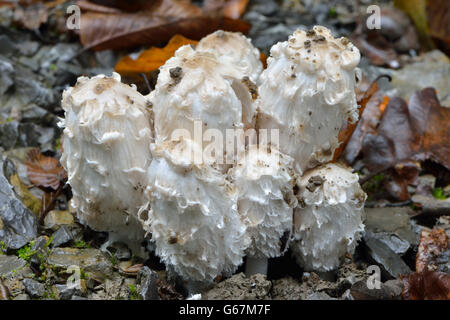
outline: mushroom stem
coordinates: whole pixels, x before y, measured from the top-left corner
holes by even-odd
[[[268,258],[261,258],[247,257],[246,262],[245,273],[247,277],[248,277],[255,274],[260,274],[267,275],[268,265]]]

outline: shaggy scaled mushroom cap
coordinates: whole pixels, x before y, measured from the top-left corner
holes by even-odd
[[[152,239],[156,245],[156,253],[167,266],[185,279],[200,281],[211,281],[220,274],[230,275],[242,263],[245,250],[249,244],[245,225],[237,211],[237,194],[221,172],[207,165],[193,165],[190,158],[191,149],[201,147],[193,141],[186,139],[179,142],[165,142],[153,146],[154,159],[149,169],[149,186],[146,192],[151,208],[147,215],[144,210],[139,214],[145,229],[152,234]]]
[[[308,270],[328,271],[337,268],[346,253],[353,253],[364,227],[363,223],[364,213],[364,204],[366,196],[358,182],[358,175],[352,173],[349,169],[336,164],[327,164],[306,172],[298,183],[299,191],[299,207],[295,210],[294,225],[295,236],[298,241],[292,244],[293,253],[301,266]]]
[[[247,251],[248,256],[259,258],[271,258],[281,256],[287,248],[291,234],[293,219],[293,208],[297,206],[296,198],[293,193],[293,186],[295,182],[292,170],[292,159],[280,153],[276,150],[262,147],[251,146],[238,162],[236,166],[230,170],[229,174],[238,194],[238,209],[248,227],[247,232],[252,242]]]
[[[219,61],[224,61],[240,69],[242,73],[242,77],[247,76],[253,83],[257,83],[260,75],[263,70],[263,66],[260,57],[260,53],[258,49],[252,45],[251,40],[240,33],[234,32],[227,32],[219,30],[201,39],[196,48],[196,51],[209,52],[215,55]]]
[[[219,62],[213,54],[206,52],[197,52],[189,46],[183,46],[177,50],[174,57],[170,59],[160,68],[160,72],[155,90],[150,95],[150,99],[153,105],[155,120],[155,133],[157,142],[170,141],[175,130],[184,129],[191,135],[190,139],[194,139],[194,121],[199,121],[203,132],[210,128],[219,130],[225,137],[226,129],[235,129],[253,126],[255,118],[255,108],[250,91],[245,82],[240,79],[241,72],[236,67],[225,62]]]
[[[296,171],[301,174],[305,170],[329,161],[333,158],[334,151],[338,146],[338,134],[347,119],[353,122],[358,119],[357,104],[354,89],[360,76],[359,71],[356,67],[360,60],[360,51],[345,38],[335,39],[326,27],[317,26],[307,32],[298,30],[285,42],[281,42],[271,47],[271,56],[268,60],[268,68],[261,74],[259,92],[260,96],[259,103],[258,128],[275,128],[280,130],[280,151],[294,158]]]
[[[144,193],[147,182],[147,170],[151,160],[150,144],[151,140],[151,129],[147,112],[146,99],[132,87],[121,83],[119,74],[115,74],[111,77],[97,76],[92,78],[80,77],[75,86],[64,91],[62,105],[66,115],[59,125],[64,128],[62,164],[68,173],[68,183],[72,186],[73,198],[72,203],[81,222],[98,231],[109,231],[111,241],[117,238],[127,243],[136,250],[135,244],[143,240],[144,234],[142,227],[136,217],[137,210],[145,202]]]

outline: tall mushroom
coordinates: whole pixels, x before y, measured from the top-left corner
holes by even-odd
[[[280,139],[280,151],[294,158],[295,162],[294,169],[300,174],[309,168],[313,168],[319,164],[328,162],[333,158],[333,154],[338,145],[338,133],[346,120],[356,121],[358,117],[357,106],[354,89],[359,77],[359,71],[356,67],[360,60],[359,50],[345,38],[335,39],[327,28],[316,25],[312,30],[306,31],[296,30],[287,42],[280,42],[272,47],[267,69],[261,74],[259,92],[259,111],[257,123],[257,128],[272,128],[279,129]]]
[[[139,215],[145,229],[152,234],[152,239],[156,246],[156,253],[165,262],[168,267],[184,278],[196,281],[211,281],[219,275],[232,273],[242,262],[249,241],[246,232],[246,226],[237,210],[237,194],[233,186],[227,181],[225,172],[233,163],[227,163],[222,157],[222,163],[205,161],[203,155],[210,143],[203,140],[203,133],[210,129],[219,134],[217,143],[224,147],[223,140],[230,129],[243,129],[254,121],[255,111],[250,91],[241,80],[241,74],[239,70],[226,62],[219,61],[214,54],[207,52],[199,52],[187,45],[177,50],[174,57],[170,59],[161,67],[156,87],[149,97],[153,106],[155,121],[155,143],[152,148],[154,159],[148,171],[149,183],[146,194],[150,205],[148,215],[144,207]],[[200,154],[200,159],[195,159],[195,154]],[[185,134],[174,134],[181,131]]]
[[[151,204],[150,212],[141,211],[140,218],[143,222],[144,228],[152,234],[152,240],[156,245],[156,253],[167,266],[185,279],[209,282],[221,274],[229,275],[240,265],[249,242],[246,233],[246,226],[237,211],[237,194],[232,186],[220,171],[208,165],[197,165],[192,163],[190,153],[193,148],[202,147],[188,138],[177,142],[171,141],[153,145],[154,159],[149,169],[149,186],[146,193]]]
[[[81,222],[98,231],[108,231],[110,235],[109,241],[119,240],[128,244],[137,253],[142,253],[139,243],[144,239],[144,230],[135,215],[144,202],[144,191],[148,183],[147,170],[151,161],[150,143],[152,139],[150,122],[147,107],[147,101],[136,89],[120,82],[120,76],[114,73],[112,77],[98,76],[92,78],[80,77],[75,86],[64,91],[61,105],[65,112],[65,118],[59,123],[64,129],[63,135],[61,163],[68,172],[68,182],[72,188],[73,196],[72,203]]]

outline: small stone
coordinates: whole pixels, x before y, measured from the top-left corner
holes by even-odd
[[[239,273],[226,280],[219,283],[212,289],[206,292],[202,297],[206,300],[255,300],[268,299],[272,285],[271,281],[267,280],[265,275],[259,274],[255,274],[247,278],[243,273]]]
[[[397,300],[401,299],[401,294],[403,287],[400,280],[394,280],[386,283],[380,283],[380,288],[368,288],[367,281],[360,281],[354,284],[350,290],[351,296],[356,300]]]
[[[9,61],[1,59],[0,62],[0,96],[4,94],[13,84],[14,83],[13,78],[14,68],[12,64]]]
[[[428,174],[420,176],[417,179],[417,185],[416,192],[414,193],[424,195],[431,194],[432,191],[435,187],[436,181],[436,177],[432,175]]]
[[[85,281],[81,279],[78,284],[71,285],[69,286],[65,284],[63,285],[56,284],[58,285],[53,286],[53,289],[58,300],[70,300],[75,295],[80,296],[84,295],[87,291]]]
[[[144,300],[160,300],[157,283],[159,276],[157,273],[146,266],[143,266],[139,271],[137,275],[137,280],[136,280],[139,285],[138,290],[139,296]]]
[[[30,300],[30,298],[28,294],[24,293],[22,294],[20,294],[13,298],[13,300]]]
[[[6,278],[12,275],[17,273],[17,272],[25,267],[26,267],[26,261],[16,256],[12,256],[2,255],[0,253],[0,276],[6,277]]]
[[[131,251],[127,246],[125,243],[119,242],[115,242],[109,246],[108,245],[107,250],[113,254],[118,260],[123,261],[131,259]]]
[[[308,300],[336,300],[338,299],[334,298],[331,297],[327,294],[323,292],[316,292],[311,294],[305,299]]]
[[[51,210],[47,215],[44,220],[44,225],[47,229],[51,229],[55,231],[59,229],[62,225],[69,225],[74,224],[74,217],[67,211]]]
[[[36,251],[36,253],[31,256],[30,261],[32,264],[39,265],[41,262],[40,255],[44,255],[48,252],[48,248],[49,238],[46,236],[39,236],[35,241],[32,247],[32,251]]]
[[[45,293],[45,289],[44,285],[32,279],[23,279],[23,284],[27,293],[33,298],[39,298],[43,297]]]
[[[54,238],[51,244],[53,248],[54,247],[58,247],[62,245],[66,244],[71,241],[76,241],[81,239],[82,237],[82,231],[77,225],[73,224],[74,225],[62,225],[53,235]]]
[[[48,263],[60,269],[66,269],[73,265],[75,265],[98,278],[103,279],[111,275],[113,271],[113,265],[109,258],[99,250],[91,248],[87,249],[65,248],[54,248],[51,252],[48,258]]]

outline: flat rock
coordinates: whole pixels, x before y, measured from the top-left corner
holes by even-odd
[[[36,217],[22,202],[17,196],[4,174],[4,165],[5,161],[0,155],[0,218],[2,222],[0,232],[0,240],[4,243],[7,248],[18,249],[22,247],[37,236],[37,224]]]
[[[443,200],[436,199],[432,196],[414,195],[411,200],[415,203],[419,204],[421,207],[422,214],[441,216],[442,215],[450,215],[450,198]]]
[[[37,281],[32,279],[23,279],[23,284],[27,293],[33,298],[40,298],[44,296],[45,292],[45,286]]]
[[[26,261],[16,256],[12,256],[4,255],[0,254],[0,276],[4,277],[8,277],[14,274],[19,270],[23,269],[27,265]]]
[[[97,249],[90,248],[88,249],[64,248],[54,248],[51,252],[48,258],[48,263],[62,269],[66,269],[73,265],[77,266],[96,277],[103,279],[111,275],[113,271],[113,267],[112,263],[107,256]]]
[[[436,89],[438,97],[442,105],[450,106],[450,95],[448,95],[448,85],[450,82],[450,61],[446,55],[438,50],[435,50],[424,54],[417,58],[415,63],[408,64],[403,68],[392,73],[392,87],[396,90],[396,94],[407,100],[409,100],[414,91],[421,90],[426,87],[433,87]]]
[[[410,269],[406,264],[390,247],[380,240],[375,237],[370,231],[367,231],[364,236],[364,240],[368,248],[368,253],[373,260],[382,267],[388,277],[397,278],[401,275],[412,273]]]
[[[56,230],[58,230],[61,226],[74,224],[74,218],[72,214],[68,211],[52,210],[46,216],[44,220],[44,226],[49,229]]]
[[[383,208],[365,208],[366,218],[365,223],[366,229],[374,233],[382,233],[395,235],[400,239],[407,242],[412,245],[417,245],[419,242],[419,236],[412,230],[410,220],[410,214],[409,216],[410,208],[408,207],[387,207]],[[399,241],[393,238],[394,243]]]
[[[52,247],[58,247],[68,243],[71,241],[78,241],[82,239],[82,229],[75,224],[71,224],[73,225],[64,225],[59,228],[53,235],[53,240],[51,244]]]

